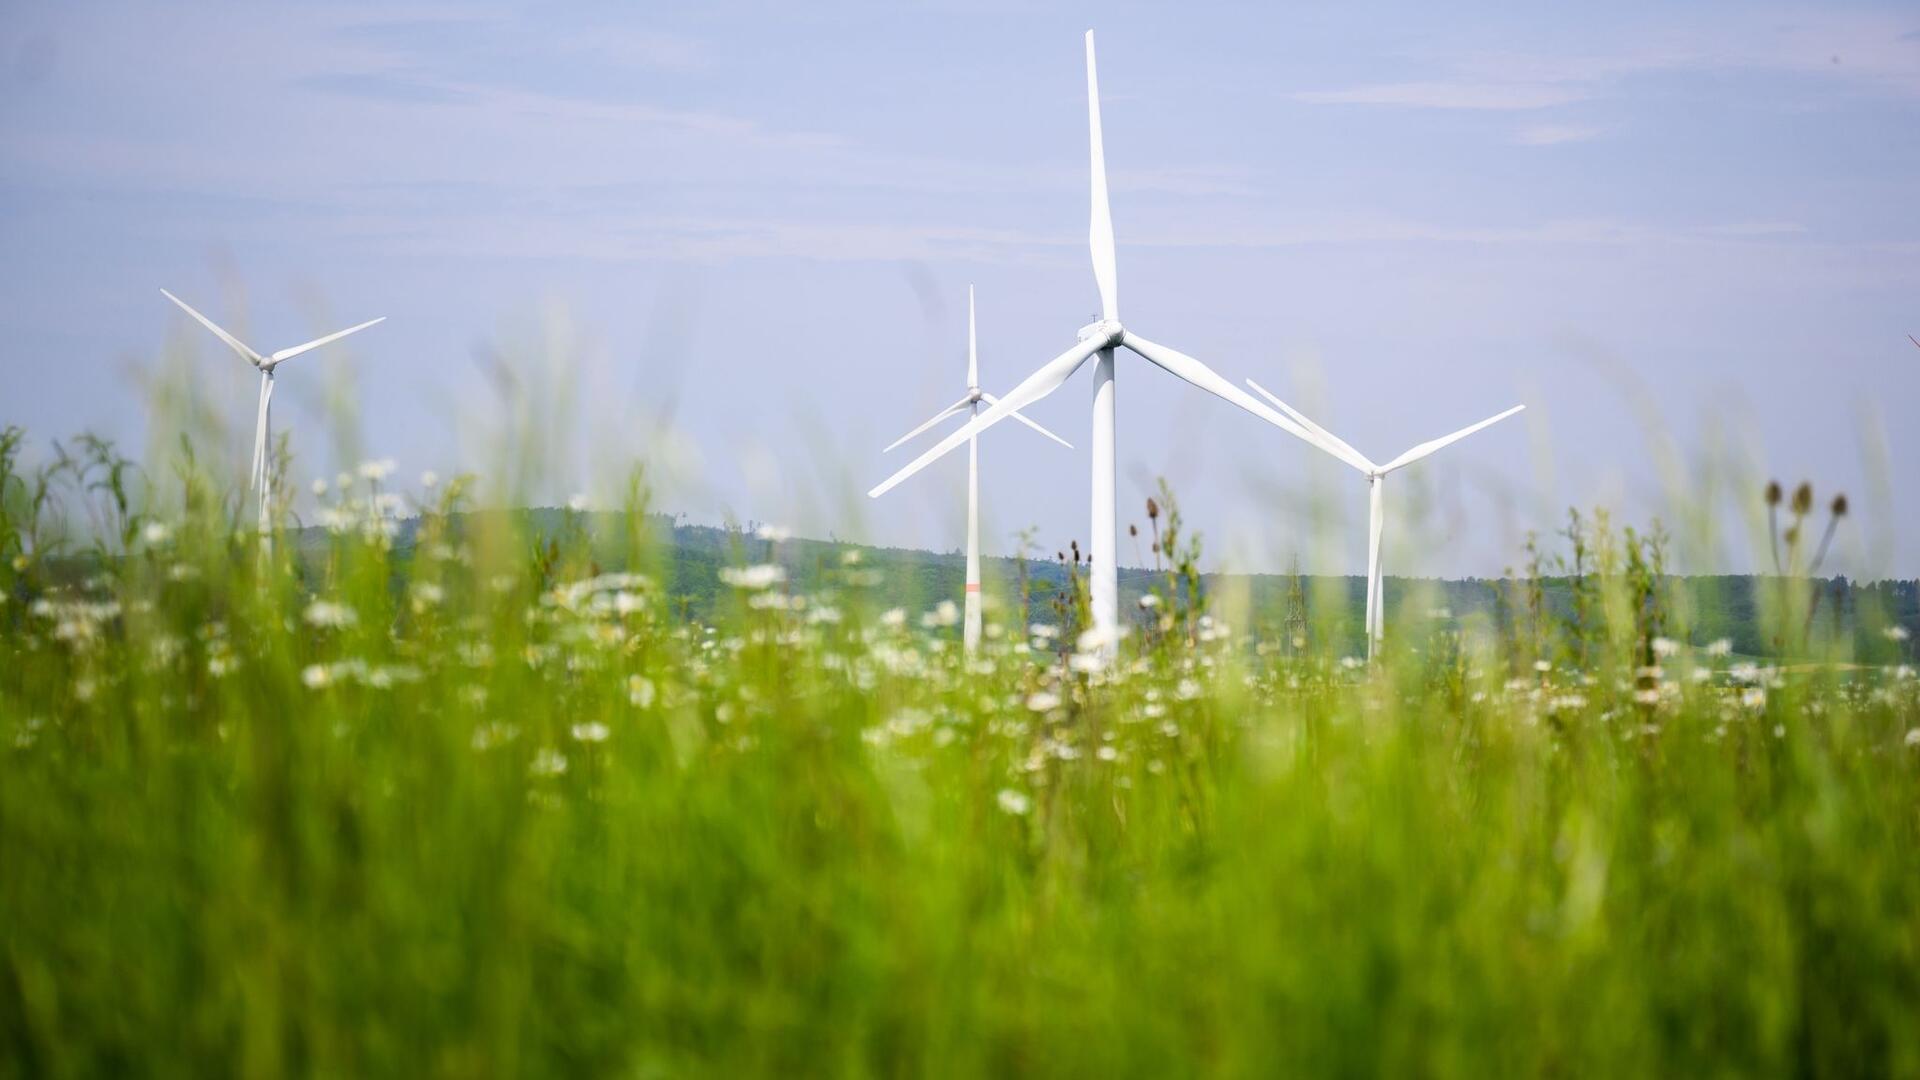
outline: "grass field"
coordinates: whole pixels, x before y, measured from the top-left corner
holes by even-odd
[[[91,560],[53,560],[39,531],[56,503],[0,457],[0,1075],[1185,1075],[1920,1075],[1920,686],[1908,666],[1755,665],[1699,640],[1632,559],[1597,563],[1580,618],[1390,641],[1377,663],[1280,648],[1191,591],[1180,557],[1109,667],[1080,635],[1076,599],[1031,626],[992,614],[985,649],[963,657],[951,605],[888,606],[859,560],[817,566],[803,595],[778,561],[728,569],[729,609],[704,626],[677,616],[639,500],[597,537],[454,527],[460,496],[441,485],[403,562],[380,524],[402,509],[371,478],[333,495],[328,549],[301,559],[235,529],[233,505],[187,474],[178,511],[150,519],[98,474]],[[1790,633],[1805,601],[1786,588],[1769,618]]]

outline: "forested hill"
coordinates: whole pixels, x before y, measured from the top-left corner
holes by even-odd
[[[963,595],[964,555],[799,538],[769,540],[748,529],[681,524],[665,514],[647,515],[651,534],[660,545],[655,564],[675,607],[696,620],[711,617],[730,595],[718,572],[728,566],[777,562],[786,569],[788,588],[808,594],[844,581],[849,558],[859,568],[870,602],[919,614]],[[1361,620],[1365,583],[1360,575],[1203,574],[1201,588],[1276,641],[1289,623],[1350,651],[1362,649]],[[1816,613],[1820,635],[1849,637],[1860,660],[1889,662],[1911,654],[1913,638],[1920,637],[1920,582],[1905,580],[1860,584],[1841,577],[1817,581],[1821,599]],[[1487,620],[1495,624],[1525,616],[1531,583],[1499,578],[1417,579],[1389,577],[1385,584],[1389,626]],[[1739,574],[1666,579],[1690,613],[1696,644],[1726,638],[1739,654],[1770,654],[1758,615],[1763,591],[1782,587],[1779,580]],[[999,604],[1027,597],[1027,621],[1053,622],[1071,570],[1051,549],[1020,558],[983,558],[983,589]],[[511,513],[533,547],[574,528],[592,535],[604,569],[619,569],[615,536],[624,526],[622,516],[541,508]],[[1142,594],[1169,590],[1167,572],[1122,566],[1119,575],[1122,612],[1137,612]],[[1565,575],[1537,578],[1538,601],[1548,612],[1570,615],[1576,606],[1574,580]],[[301,549],[315,552],[326,544],[325,529],[297,530]],[[411,548],[416,520],[401,521],[395,544],[402,556]],[[1904,642],[1886,634],[1896,624],[1911,635]],[[490,518],[507,512],[480,512]]]

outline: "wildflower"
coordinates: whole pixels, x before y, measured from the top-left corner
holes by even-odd
[[[998,806],[1003,812],[1015,816],[1022,816],[1028,813],[1031,807],[1030,799],[1023,793],[1010,789],[1001,789],[997,794],[996,799]]]
[[[862,556],[860,550],[853,548],[844,549],[840,554],[840,562],[842,566],[853,566],[860,563]]]
[[[511,724],[494,721],[482,724],[475,728],[471,740],[471,747],[477,751],[484,751],[513,740],[519,735],[518,727]]]
[[[1904,642],[1909,639],[1910,633],[1905,626],[1896,624],[1887,627],[1882,631],[1884,636],[1889,640],[1896,643]]]
[[[651,680],[641,675],[635,674],[628,677],[628,694],[630,702],[637,707],[644,708],[650,707],[656,698],[656,687]]]
[[[1720,638],[1708,644],[1705,650],[1707,655],[1711,657],[1725,657],[1731,654],[1732,646],[1730,639]]]
[[[353,625],[357,620],[357,615],[352,609],[341,603],[322,600],[313,600],[303,612],[303,618],[311,625],[324,628],[343,628]]]
[[[949,599],[942,599],[926,618],[927,625],[938,627],[950,627],[957,624],[960,618],[959,608]]]
[[[567,510],[576,513],[582,513],[589,509],[588,497],[583,493],[574,493],[567,501]]]
[[[786,573],[783,566],[775,564],[763,564],[740,568],[722,568],[718,573],[723,582],[736,588],[747,590],[760,590],[769,588],[786,580]]]
[[[310,490],[316,498],[325,496],[329,488],[328,481],[324,478],[315,478],[310,485]]]
[[[150,546],[158,546],[166,543],[172,538],[172,530],[165,523],[158,521],[149,521],[143,526],[142,535],[144,542]]]
[[[1541,673],[1546,673],[1552,671],[1552,663],[1543,659],[1541,660],[1536,660],[1533,666],[1535,671]]]
[[[1111,651],[1126,634],[1125,627],[1104,628],[1097,626],[1084,631],[1076,640],[1076,651],[1085,654]]]
[[[425,607],[435,606],[443,602],[445,597],[445,589],[434,582],[416,581],[412,587],[416,611],[421,610]]]
[[[1119,752],[1113,745],[1102,745],[1096,751],[1095,756],[1099,761],[1111,763],[1117,761],[1119,757]]]
[[[1657,705],[1660,700],[1660,691],[1656,688],[1638,689],[1634,694],[1634,700],[1638,703],[1644,705]]]
[[[889,628],[899,628],[905,625],[906,613],[903,608],[892,608],[883,613],[881,617],[881,624]]]
[[[1144,609],[1151,609],[1157,607],[1160,602],[1160,598],[1155,594],[1152,593],[1142,594],[1138,602],[1139,606]]]
[[[604,724],[596,721],[572,725],[570,732],[575,740],[586,743],[596,743],[603,742],[608,738],[610,733],[609,728]]]
[[[1058,707],[1061,703],[1061,699],[1057,694],[1047,691],[1037,691],[1029,696],[1026,701],[1026,707],[1030,710],[1036,712],[1046,712]]]
[[[1904,744],[1911,747],[1920,747],[1920,726],[1907,731],[1904,737]]]
[[[550,748],[543,748],[534,756],[528,768],[534,775],[544,777],[556,777],[565,773],[569,764],[565,756]]]
[[[1175,696],[1180,700],[1190,701],[1198,699],[1201,694],[1201,686],[1191,678],[1184,678],[1176,685]]]
[[[303,684],[308,688],[314,690],[322,689],[331,684],[332,680],[331,672],[325,665],[313,664],[304,668],[301,675]]]
[[[420,487],[425,491],[431,492],[438,486],[440,478],[434,470],[427,470],[420,474],[419,481]]]
[[[1651,649],[1656,657],[1667,658],[1676,654],[1679,650],[1679,643],[1671,639],[1663,637],[1655,637],[1651,643]]]
[[[1741,696],[1741,702],[1744,707],[1757,710],[1766,707],[1767,695],[1764,688],[1756,686],[1745,689]]]
[[[391,458],[361,462],[357,467],[357,471],[360,477],[371,482],[378,482],[390,475],[398,466]]]
[[[769,524],[763,524],[758,527],[755,535],[759,539],[774,543],[783,542],[791,538],[793,534],[791,528]]]

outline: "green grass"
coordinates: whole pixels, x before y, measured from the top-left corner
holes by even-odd
[[[594,546],[577,534],[544,546],[510,528],[453,530],[450,499],[430,508],[408,562],[343,512],[325,552],[264,555],[203,492],[159,529],[122,505],[85,580],[35,550],[37,523],[8,500],[0,556],[0,1075],[1275,1075],[1920,1075],[1920,688],[1907,670],[1726,673],[1726,660],[1683,645],[1647,672],[1646,609],[1611,602],[1632,580],[1601,573],[1592,623],[1547,634],[1445,633],[1398,640],[1370,667],[1327,656],[1283,657],[1168,590],[1109,671],[1076,660],[1073,628],[1051,639],[999,621],[978,658],[962,657],[955,629],[884,611],[862,563],[813,567],[811,590],[736,588],[710,626],[683,622],[660,585],[662,556],[637,505]]]

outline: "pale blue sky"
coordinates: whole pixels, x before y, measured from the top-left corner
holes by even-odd
[[[553,415],[548,495],[612,489],[593,462],[649,453],[662,468],[662,508],[788,523],[802,532],[946,549],[959,542],[960,456],[871,505],[857,494],[907,458],[877,450],[962,391],[966,284],[979,286],[983,382],[1002,391],[1067,344],[1098,307],[1086,256],[1086,132],[1080,31],[1097,28],[1126,323],[1237,380],[1254,375],[1377,459],[1521,401],[1531,410],[1394,478],[1390,573],[1490,573],[1512,560],[1524,529],[1557,527],[1565,504],[1607,502],[1633,520],[1701,513],[1731,535],[1689,558],[1692,570],[1749,565],[1736,499],[1661,479],[1665,453],[1697,471],[1710,459],[1850,493],[1860,511],[1837,566],[1850,574],[1920,573],[1920,435],[1910,425],[1920,384],[1920,156],[1920,12],[1910,6],[1556,5],[1513,10],[1429,5],[869,5],[8,5],[0,29],[0,417],[50,437],[90,427],[141,441],[148,409],[137,379],[172,343],[238,429],[250,423],[250,374],[159,297],[163,285],[270,349],[382,313],[388,323],[285,368],[275,406],[307,473],[335,467],[328,401],[356,404],[368,453],[443,472],[483,461],[502,409],[479,348],[565,354],[567,394],[513,393],[525,415]],[[1358,476],[1256,420],[1125,357],[1119,372],[1121,503],[1131,513],[1150,476],[1169,476],[1217,555],[1250,567],[1358,568],[1365,492]],[[1030,523],[1049,550],[1086,535],[1086,458],[1009,427],[982,442],[990,549]],[[1084,449],[1089,385],[1084,373],[1031,414]],[[1335,518],[1309,539],[1313,491]]]

